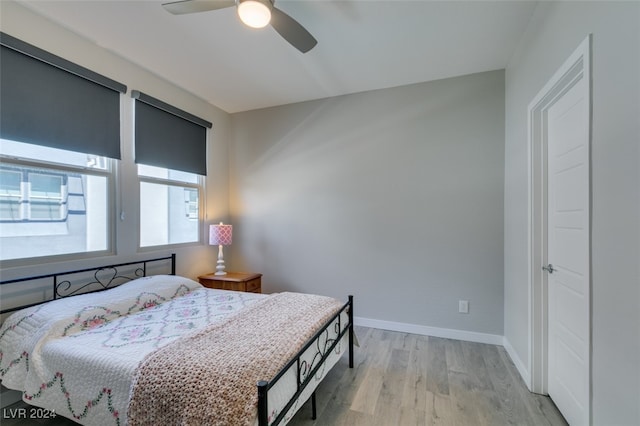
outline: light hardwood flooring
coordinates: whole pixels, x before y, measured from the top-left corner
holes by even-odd
[[[516,369],[503,348],[499,346],[475,343],[360,327],[355,327],[360,346],[355,348],[354,368],[349,370],[346,356],[330,371],[317,390],[317,420],[311,420],[311,402],[305,403],[289,424],[293,426],[359,426],[402,426],[425,425],[475,426],[524,425],[567,425],[550,398],[530,393],[521,379]],[[50,426],[68,426],[76,423],[59,417],[48,421],[24,421],[1,419],[4,426],[39,424]]]
[[[529,392],[504,348],[497,346],[367,328],[357,327],[355,331],[361,346],[355,350],[354,368],[350,370],[345,356],[331,371],[317,389],[317,421],[311,420],[311,407],[309,402],[304,405],[289,424],[293,426],[324,425],[367,426],[460,425],[467,426],[530,425],[534,426],[567,424],[551,400],[547,397]]]

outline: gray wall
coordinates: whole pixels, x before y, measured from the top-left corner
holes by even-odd
[[[504,144],[504,71],[496,71],[455,78],[241,113],[232,114],[233,143],[230,149],[230,202],[235,241],[227,258],[233,268],[262,272],[264,291],[294,290],[344,297],[355,294],[358,317],[401,323],[503,335],[503,166]],[[470,314],[458,314],[458,299],[470,300]]]
[[[505,215],[505,335],[525,367],[529,361],[528,351],[527,226],[527,106],[531,100],[589,32],[593,34],[592,238],[592,404],[594,425],[640,425],[640,217],[639,174],[640,152],[640,3],[588,2],[551,2],[539,6],[528,32],[506,70]]]

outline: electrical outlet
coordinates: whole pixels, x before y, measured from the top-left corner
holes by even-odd
[[[459,300],[459,313],[469,314],[469,302],[466,300]]]

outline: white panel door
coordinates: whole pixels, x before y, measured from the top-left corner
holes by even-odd
[[[548,260],[553,269],[548,275],[549,300],[548,325],[548,393],[571,425],[587,425],[589,420],[590,313],[589,192],[589,105],[585,79],[581,77],[578,82],[548,109],[548,158],[548,233],[547,246]]]

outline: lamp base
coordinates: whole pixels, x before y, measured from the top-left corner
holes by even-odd
[[[217,262],[216,271],[214,275],[226,275],[224,259],[223,258],[223,250],[222,245],[219,245],[218,257]]]

